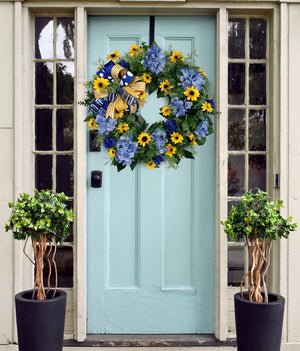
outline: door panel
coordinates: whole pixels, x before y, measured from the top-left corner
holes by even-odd
[[[88,186],[88,236],[87,240],[88,272],[88,333],[132,334],[163,333],[213,333],[214,266],[214,139],[211,135],[204,146],[198,147],[195,161],[184,159],[177,170],[169,169],[164,166],[149,171],[145,166],[137,166],[135,170],[126,169],[118,173],[115,167],[105,164],[109,159],[108,153],[104,150],[100,152],[88,152],[88,180],[92,170],[103,170],[103,187],[96,189]],[[199,55],[199,62],[209,76],[211,82],[214,82],[214,50],[215,18],[210,16],[193,17],[155,17],[155,42],[164,49],[170,45],[186,54],[195,49]],[[149,39],[149,17],[121,17],[90,17],[88,25],[88,74],[91,79],[97,67],[91,64],[101,57],[106,61],[106,55],[117,49],[122,53],[127,52],[133,43],[139,44]],[[160,107],[167,103],[162,99],[157,99],[155,93],[147,97],[148,104],[140,111],[149,124],[161,118],[158,112]]]

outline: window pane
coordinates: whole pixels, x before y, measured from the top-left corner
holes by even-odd
[[[56,147],[58,151],[74,150],[73,149],[73,134],[74,130],[73,125],[74,127],[73,118],[73,110],[69,109],[58,109],[57,111],[56,122],[56,143],[57,143]]]
[[[56,162],[56,191],[59,192],[64,192],[68,196],[73,196],[74,190],[74,174],[73,165],[74,167],[73,155],[57,155]]]
[[[258,188],[264,191],[266,191],[266,156],[264,155],[250,155],[249,158],[249,190],[252,189]]]
[[[250,64],[249,67],[249,104],[252,105],[265,105],[266,103],[266,65],[264,64]]]
[[[245,64],[243,63],[229,63],[228,68],[228,103],[234,105],[240,105],[244,104],[245,96]]]
[[[53,19],[49,17],[36,17],[35,20],[35,58],[40,59],[52,59],[53,57]]]
[[[65,62],[63,63],[59,63],[56,65],[57,85],[57,103],[60,104],[72,104],[74,100],[74,62]]]
[[[229,58],[245,58],[245,20],[243,19],[229,19],[228,38],[228,54]]]
[[[36,104],[52,104],[53,102],[53,63],[49,62],[45,63],[41,62],[37,62],[35,65],[35,100]]]
[[[228,195],[231,196],[238,196],[242,195],[245,191],[245,156],[243,155],[229,155],[228,160]]]
[[[228,149],[231,150],[244,150],[245,148],[245,110],[241,109],[229,109],[228,114]]]
[[[228,247],[228,285],[231,286],[239,286],[241,280],[244,275],[244,248],[242,247]]]
[[[56,54],[57,58],[61,58],[66,59],[74,58],[74,20],[71,18],[58,17],[60,18],[57,18],[57,26],[56,49]]]
[[[35,187],[39,190],[48,189],[52,189],[52,156],[50,155],[36,155],[35,158]]]
[[[58,287],[64,288],[69,287],[73,287],[73,251],[72,247],[58,247],[56,252],[55,259],[56,264],[57,268],[58,278]],[[49,264],[45,258],[44,261],[44,285],[47,290],[48,282]],[[55,279],[54,268],[52,264],[51,269],[51,273],[52,271],[50,282],[50,286],[53,287],[55,286]]]
[[[35,114],[35,149],[38,150],[52,150],[52,110],[50,109],[36,109]]]
[[[249,31],[250,36],[249,40],[250,50],[250,58],[253,59],[261,59],[266,58],[266,21],[263,19],[256,19],[252,18],[254,19],[250,19],[250,26]]]
[[[266,149],[266,110],[250,110],[249,113],[249,150],[252,151],[265,151]]]

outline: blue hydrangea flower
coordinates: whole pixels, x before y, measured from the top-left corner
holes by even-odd
[[[117,119],[115,118],[110,118],[109,116],[107,119],[104,113],[103,115],[102,108],[98,113],[96,117],[96,122],[98,125],[97,130],[98,128],[98,133],[101,135],[108,135],[115,127],[117,123]]]
[[[165,123],[166,129],[168,133],[172,133],[178,129],[178,126],[175,120],[171,119],[172,120],[169,120]]]
[[[164,160],[164,157],[162,155],[159,155],[155,156],[153,160],[156,165],[160,165],[160,162],[161,164]]]
[[[132,164],[134,156],[138,151],[138,143],[132,141],[132,135],[127,135],[129,136],[121,136],[117,142],[116,146],[117,148],[115,159],[115,161],[116,161],[124,166]]]
[[[103,143],[104,147],[109,149],[115,145],[117,141],[113,138],[107,136],[104,140]]]
[[[167,141],[166,136],[166,132],[163,130],[158,129],[160,128],[156,128],[154,132],[151,135],[152,140],[154,143],[156,148],[161,154],[166,152],[167,151],[167,147],[165,145]]]
[[[184,100],[186,101],[181,100],[177,97],[171,99],[171,107],[173,107],[173,115],[175,115],[177,117],[181,117],[185,115],[188,109],[192,107],[193,103],[190,101]]]
[[[180,81],[179,85],[184,89],[185,89],[192,86],[200,92],[205,81],[204,77],[195,69],[196,70],[193,70],[188,67],[181,69],[180,71],[182,75],[180,77]]]
[[[203,118],[197,127],[196,126],[195,133],[198,137],[200,139],[208,134],[209,123],[204,119]]]
[[[164,71],[164,67],[166,62],[166,58],[161,49],[159,48],[155,45],[153,45],[148,51],[146,54],[146,59],[142,62],[144,67],[148,68],[153,74],[158,74]]]
[[[215,107],[215,103],[213,99],[212,98],[210,99],[205,100],[212,105],[211,106],[213,109]]]

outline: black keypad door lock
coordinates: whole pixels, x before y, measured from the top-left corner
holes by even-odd
[[[91,187],[97,188],[101,188],[102,186],[102,171],[95,170],[91,172]]]

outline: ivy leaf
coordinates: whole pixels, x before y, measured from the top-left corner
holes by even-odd
[[[118,172],[119,172],[125,168],[127,166],[118,163],[117,166],[117,168]]]
[[[187,150],[183,150],[183,156],[189,159],[194,159],[194,157],[193,153]]]

